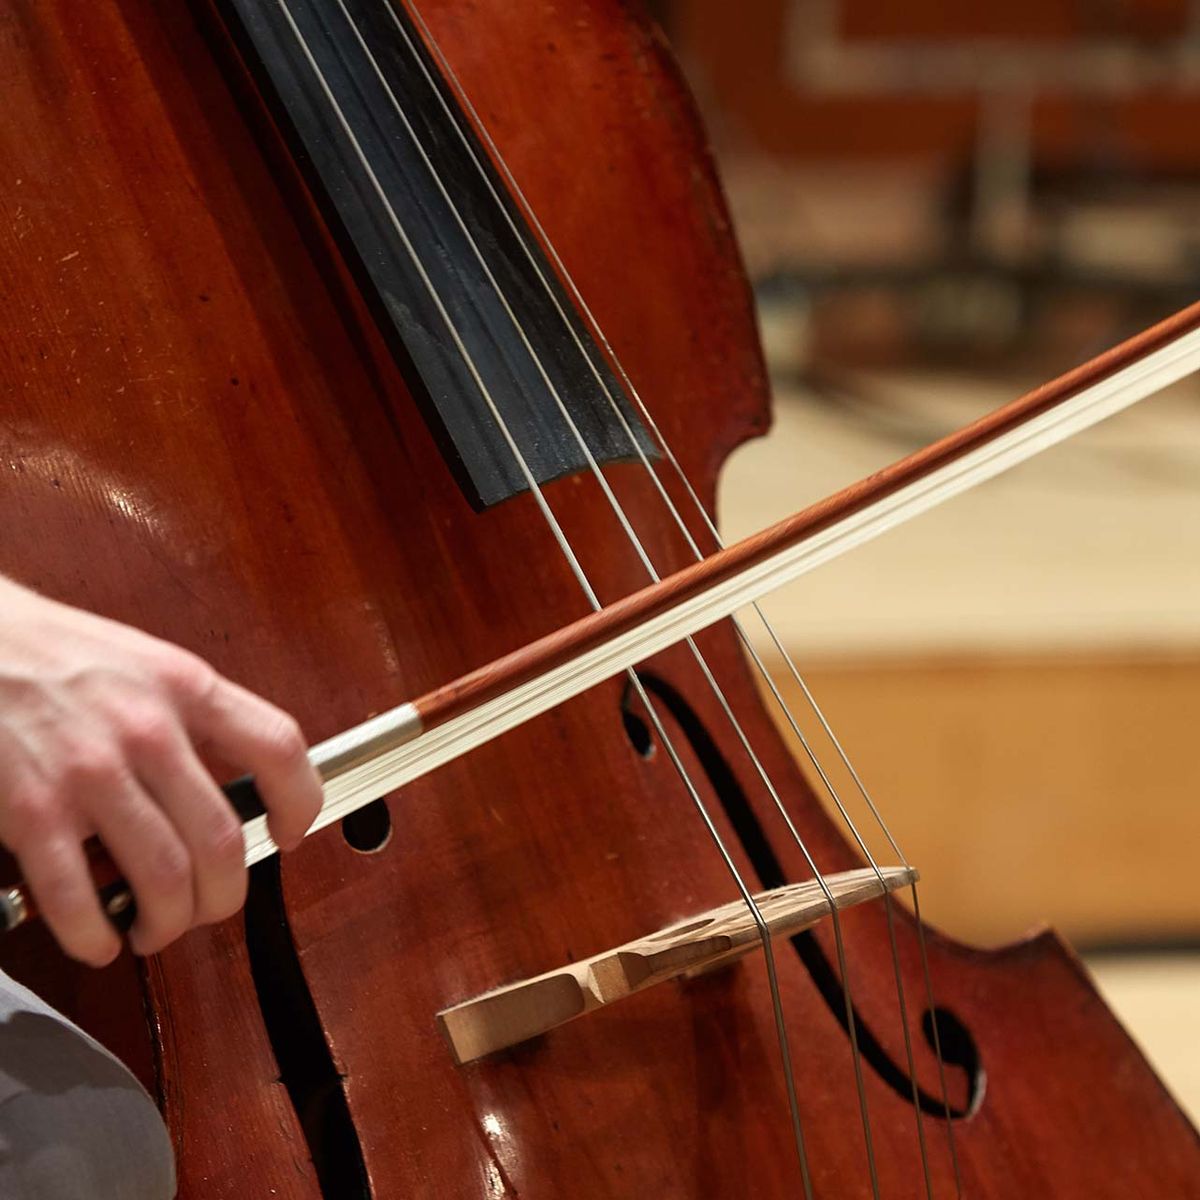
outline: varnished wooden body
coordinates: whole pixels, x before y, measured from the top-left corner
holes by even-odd
[[[100,6],[18,0],[0,16],[0,390],[2,569],[49,592],[177,640],[296,713],[315,740],[438,685],[583,615],[586,605],[527,497],[477,514],[457,489],[207,10],[135,0]],[[664,753],[641,757],[622,726],[622,686],[614,681],[443,769],[390,800],[394,836],[379,854],[359,855],[331,828],[285,860],[283,888],[304,971],[345,1086],[376,1196],[788,1197],[800,1194],[761,961],[649,991],[500,1059],[455,1067],[433,1020],[448,1005],[730,900],[734,891]],[[422,10],[623,361],[706,500],[730,447],[767,426],[766,390],[745,283],[695,116],[658,39],[617,0],[428,1]],[[1048,936],[995,955],[930,938],[937,998],[971,1032],[987,1076],[981,1104],[955,1127],[965,1195],[1152,1198],[1200,1195],[1196,1137],[1065,949]],[[99,976],[68,965],[34,929],[5,950],[4,967],[38,987],[119,1050],[157,1091],[176,1140],[184,1200],[267,1195],[308,1200],[320,1194],[261,1023],[238,920],[188,937],[140,970],[127,957]],[[778,957],[817,1196],[869,1196],[847,1038],[798,958],[782,945]],[[724,627],[699,639],[824,869],[858,865],[814,802],[758,704],[735,642]],[[547,492],[606,602],[646,582],[592,480],[575,477]],[[807,875],[693,662],[677,649],[647,666],[686,699],[741,783],[790,879]],[[845,919],[853,987],[862,1018],[895,1062],[904,1060],[882,910],[871,906]],[[912,1102],[868,1070],[866,1081],[884,1195],[921,1194]],[[663,573],[689,560],[638,467],[608,471]],[[924,1006],[915,938],[905,921],[900,946],[924,1091],[936,1094],[936,1070],[915,1020]],[[954,1195],[942,1123],[926,1117],[936,1195]],[[964,1104],[962,1071],[950,1069],[952,1102]]]

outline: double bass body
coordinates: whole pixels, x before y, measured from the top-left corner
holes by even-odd
[[[377,328],[268,111],[207,4],[19,2],[0,17],[0,161],[2,568],[48,592],[175,640],[294,712],[316,741],[582,616],[585,602],[528,494],[483,509],[472,505]],[[41,930],[25,930],[4,948],[3,965],[115,1048],[159,1098],[176,1141],[182,1197],[503,1196],[798,1196],[799,1178],[762,959],[650,991],[503,1055],[459,1068],[438,1033],[434,1013],[492,987],[619,944],[731,899],[731,882],[672,767],[620,681],[611,681],[414,784],[355,827],[328,830],[255,878],[246,919],[195,932],[157,958],[92,973],[62,960]],[[674,66],[648,21],[615,0],[428,1],[421,11],[675,454],[711,509],[716,474],[729,450],[768,425],[767,392],[747,288],[701,131]],[[1197,1195],[1195,1136],[1066,950],[1049,936],[992,955],[928,936],[964,1196],[1159,1197]],[[870,1195],[864,1137],[829,928],[776,952],[815,1196]],[[809,872],[691,656],[677,647],[646,664],[643,676],[740,866],[757,887],[805,878]],[[843,920],[881,1195],[923,1195],[922,1163],[883,910],[870,905]],[[858,866],[772,728],[730,629],[718,627],[698,641],[823,870]],[[643,586],[646,572],[586,473],[552,482],[546,494],[604,602]],[[956,1193],[914,926],[898,912],[900,956],[934,1196]],[[605,472],[662,574],[692,560],[640,464],[625,461]],[[662,479],[685,513],[687,496],[665,471]]]

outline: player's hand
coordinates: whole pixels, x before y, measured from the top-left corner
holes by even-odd
[[[226,679],[193,654],[134,629],[52,601],[0,577],[0,840],[16,857],[45,921],[67,953],[94,966],[110,962],[120,950],[119,938],[103,912],[87,868],[83,841],[97,834],[135,893],[138,915],[130,933],[131,948],[145,955],[159,950],[195,925],[220,921],[241,908],[247,884],[241,823],[214,779],[202,765],[197,749],[209,747],[224,761],[255,775],[274,840],[284,849],[297,845],[320,809],[321,786],[297,723],[289,715]]]

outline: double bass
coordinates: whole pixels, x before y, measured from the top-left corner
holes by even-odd
[[[176,641],[298,716],[330,768],[362,776],[380,736],[445,717],[445,729],[530,684],[528,646],[559,655],[606,645],[607,631],[750,561],[721,548],[713,520],[715,476],[731,449],[768,428],[768,393],[747,285],[703,133],[661,36],[638,5],[611,0],[116,0],[111,4],[16,0],[0,17],[2,568],[45,592]],[[256,860],[244,915],[191,933],[160,955],[92,971],[66,960],[35,920],[2,939],[0,964],[115,1051],[156,1097],[173,1137],[183,1199],[430,1197],[1200,1197],[1197,1136],[1064,945],[1051,934],[983,953],[929,930],[890,891],[918,886],[898,846],[827,814],[759,697],[740,627],[722,614],[623,659],[459,754],[453,746],[347,802],[283,860],[254,831],[252,786],[240,786]],[[1023,407],[1020,419],[1167,350],[1200,323],[1194,312]],[[1011,431],[1012,415],[955,443],[954,455]],[[824,509],[790,529],[806,538],[828,526]],[[943,448],[915,466],[938,470],[954,456]]]

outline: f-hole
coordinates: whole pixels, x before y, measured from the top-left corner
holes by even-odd
[[[656,747],[649,724],[633,707],[629,702],[633,693],[631,688],[626,686],[621,707],[621,717],[624,730],[633,749],[642,759],[650,759],[655,755]]]
[[[790,882],[732,768],[697,713],[678,690],[656,675],[638,672],[645,690],[664,705],[692,748],[764,890],[775,888]],[[847,1032],[852,1012],[862,1059],[890,1089],[911,1104],[914,1084],[905,1069],[893,1059],[854,1006],[848,1011],[840,978],[811,931],[803,931],[789,940],[832,1014]],[[924,1011],[920,1025],[926,1042],[932,1050],[935,1021],[945,1067],[958,1067],[965,1075],[968,1099],[965,1107],[957,1107],[917,1086],[917,1102],[923,1113],[939,1118],[961,1119],[973,1112],[981,1100],[985,1077],[976,1043],[965,1025],[946,1008]],[[644,729],[647,740],[654,742],[632,688],[626,687],[622,701],[622,716],[628,734],[632,727]],[[647,756],[630,732],[631,743],[643,757]]]
[[[251,867],[249,891],[244,914],[247,947],[253,981],[274,1057],[306,1141],[322,1195],[332,1200],[371,1200],[371,1192],[362,1151],[339,1074],[331,1054],[293,942],[283,898],[279,857],[273,856]]]

